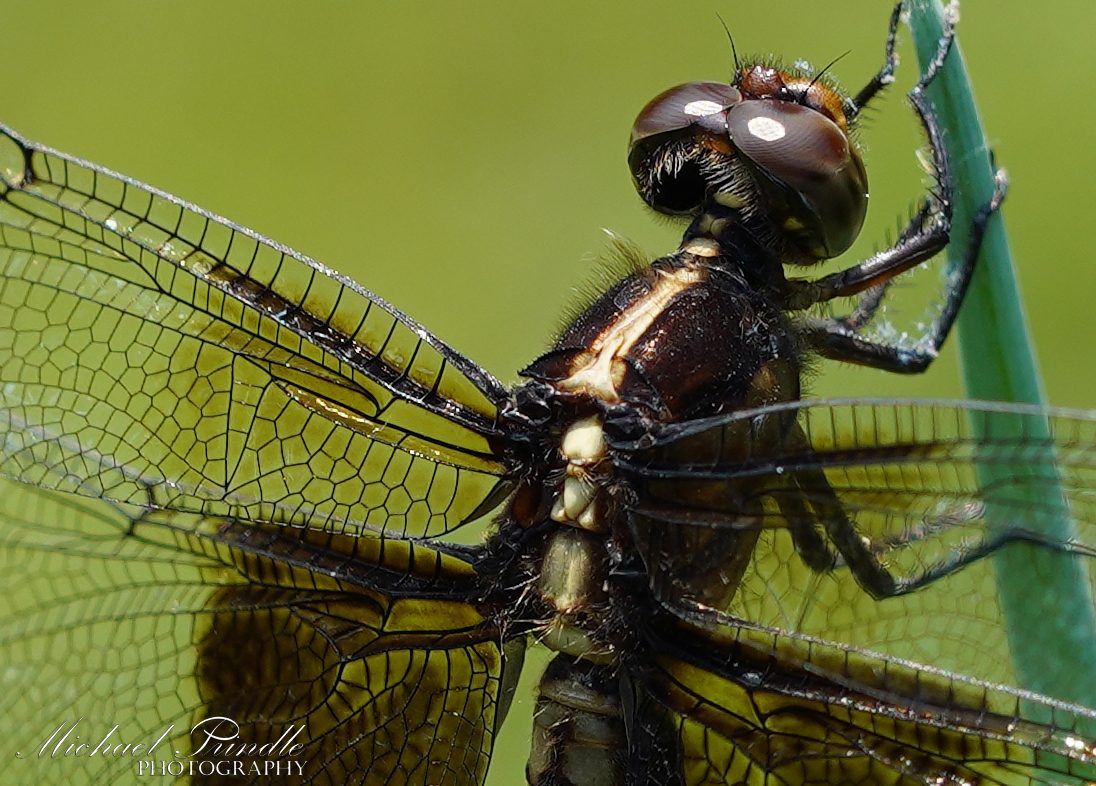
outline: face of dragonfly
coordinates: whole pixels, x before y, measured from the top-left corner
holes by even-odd
[[[179,85],[177,76],[147,70],[157,57],[138,46],[129,67],[50,80],[39,59],[27,80],[65,100],[40,102],[68,107],[77,95],[96,96],[92,108],[66,109],[64,122],[36,116],[33,135],[126,168],[302,247],[366,283],[504,378],[543,347],[572,285],[588,276],[582,263],[566,268],[602,243],[592,229],[602,225],[620,228],[655,252],[674,245],[665,230],[651,229],[631,194],[621,162],[622,123],[658,88],[702,74],[720,78],[728,68],[719,35],[699,45],[696,18],[684,26],[679,14],[659,20],[659,31],[676,22],[680,56],[667,65],[631,48],[608,56],[604,36],[629,42],[654,26],[650,16],[631,20],[623,10],[608,28],[592,24],[576,44],[573,28],[552,28],[544,20],[504,19],[496,8],[478,21],[394,18],[390,23],[418,42],[417,57],[384,49],[382,40],[339,47],[302,45],[300,24],[286,24],[284,47],[269,43],[249,62],[277,62],[288,51],[350,52],[361,88],[330,95],[344,80],[323,80],[321,92],[283,59],[284,80],[244,71],[255,106],[241,111],[238,89],[219,99],[211,98],[210,85],[231,82],[187,46],[182,49],[206,66],[205,80]],[[1087,289],[1076,282],[1091,269],[1070,270],[1083,253],[1066,248],[1034,255],[1035,241],[1016,241],[1031,257],[1055,260],[1038,267],[1032,296],[1037,339],[1050,347],[1070,345],[1039,334],[1046,327],[1070,336],[1070,314],[1084,314],[1067,299]],[[821,46],[808,23],[773,42],[771,20],[730,19],[741,49],[773,49],[823,62],[854,44],[844,39]],[[156,130],[134,135],[108,155],[89,147],[75,128],[86,117],[113,117],[125,107]],[[877,19],[856,28],[855,52],[840,65],[851,82],[874,67],[879,49]],[[816,385],[823,393],[855,392],[854,383],[869,391],[911,392],[911,383],[861,375],[848,384],[825,377]],[[1040,165],[1026,164],[1034,174],[1069,169],[1049,166],[1045,134],[1025,147],[1015,142],[1010,128],[1007,161],[1013,173],[1024,170],[1024,153],[1038,149]],[[905,145],[891,175],[872,161],[873,201],[885,182],[917,184]],[[1075,237],[1075,224],[1056,211],[1030,236],[1042,243]],[[1051,389],[1057,402],[1086,403],[1069,385],[1088,371],[1073,364],[1054,381],[1052,361]],[[509,65],[520,58],[558,62],[568,70],[534,74],[532,86]],[[339,147],[328,146],[330,129],[345,128],[348,110],[360,111],[365,133],[346,133]],[[144,167],[162,167],[162,150],[179,148],[185,172],[165,176]],[[445,67],[472,50],[494,53],[467,75]],[[1009,208],[1020,216],[1055,202],[1050,196],[1038,205],[1018,188]],[[275,134],[266,158],[253,157],[258,126],[285,131]],[[140,75],[142,90],[100,90],[117,82],[119,69]],[[380,71],[391,84],[416,87],[374,97],[372,77]],[[485,39],[455,48],[448,34],[463,25]],[[576,177],[599,184],[596,198],[574,200]],[[160,115],[165,84],[190,97]],[[373,15],[358,25],[333,25],[363,35],[385,29]],[[148,156],[137,166],[128,157],[148,135],[163,141],[143,147]],[[1052,317],[1039,319],[1039,296],[1053,298]],[[970,25],[968,40],[1003,40]],[[518,142],[535,130],[547,134],[544,145]],[[282,194],[272,208],[258,202],[256,194]],[[426,258],[433,286],[418,286]],[[581,74],[606,74],[592,90]],[[340,110],[325,121],[318,120],[322,105]],[[22,28],[37,29],[49,20],[27,18]],[[895,186],[898,205],[915,189]],[[532,58],[527,49],[535,39],[545,56]],[[75,61],[97,64],[93,47]],[[984,98],[989,113],[1009,102]],[[243,160],[252,173],[229,178]],[[1012,77],[1007,95],[1025,94]],[[522,326],[501,337],[497,324]],[[872,149],[887,132],[872,128]],[[1061,231],[1047,231],[1048,221],[1064,221]],[[375,106],[386,107],[384,120],[374,121]],[[403,153],[379,157],[370,151],[394,149]],[[74,89],[71,79],[88,79],[88,87]],[[604,85],[627,85],[608,97]],[[1072,281],[1072,286],[1048,286],[1043,281]],[[412,143],[407,125],[424,134]],[[436,67],[425,66],[427,53],[439,59]],[[327,63],[334,74],[352,66]],[[261,169],[274,175],[264,188]],[[507,134],[517,119],[522,133]],[[173,143],[163,134],[183,131]],[[30,53],[15,62],[36,62]]]

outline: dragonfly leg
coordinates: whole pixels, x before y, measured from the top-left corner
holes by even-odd
[[[860,330],[874,315],[882,300],[884,284],[869,290],[853,312],[845,318],[806,318],[801,322],[809,341],[822,356],[899,373],[916,373],[924,371],[935,358],[951,330],[969,285],[989,221],[1000,206],[1007,190],[1007,177],[998,169],[993,195],[974,217],[966,249],[946,292],[942,307],[927,330],[911,347],[863,336]]]
[[[955,33],[953,21],[949,21],[933,59],[907,97],[926,135],[931,158],[929,165],[935,185],[893,245],[846,269],[817,279],[791,279],[786,282],[781,305],[788,310],[802,310],[819,303],[867,292],[863,302],[849,319],[852,326],[869,321],[882,299],[882,288],[895,276],[933,257],[947,246],[951,230],[953,181],[941,126],[927,100],[926,90],[939,72],[951,49]],[[890,79],[893,71],[892,42],[888,40],[888,59],[881,70],[853,101],[861,107],[881,90]],[[892,15],[892,24],[896,24],[897,16]]]
[[[1079,549],[1054,541],[1035,531],[1024,529],[1012,529],[993,534],[984,540],[964,546],[953,551],[947,558],[927,567],[923,572],[918,575],[896,582],[894,595],[900,595],[915,591],[964,568],[996,552],[1004,546],[1014,543],[1025,543],[1067,553],[1092,555],[1083,549]]]
[[[889,279],[864,291],[857,300],[853,310],[848,314],[832,321],[837,322],[847,329],[860,330],[873,320],[884,300],[892,279]],[[909,238],[915,236],[932,218],[932,206],[925,201],[898,236],[896,245],[901,246],[909,242]]]
[[[789,495],[780,495],[776,497],[776,502],[782,516],[786,519],[787,527],[797,554],[814,572],[823,573],[830,571],[839,564],[838,558],[827,545],[818,527],[818,517],[810,510],[801,494],[795,493]]]
[[[900,596],[916,591],[983,559],[1011,543],[1025,543],[1063,553],[1096,557],[1096,550],[1077,544],[1058,541],[1032,529],[1012,528],[990,532],[982,539],[957,545],[945,557],[934,562],[915,575],[897,576],[883,564],[887,554],[928,539],[949,527],[946,521],[932,522],[899,536],[873,542],[860,534],[821,469],[810,469],[798,478],[801,510],[806,511],[805,499],[841,557],[828,566],[817,567],[813,553],[801,548],[802,539],[796,533],[803,525],[789,522],[797,553],[815,571],[824,572],[837,567],[847,567],[862,588],[877,599]],[[782,512],[795,509],[780,502]]]
[[[894,81],[894,74],[897,64],[896,44],[897,32],[903,7],[903,2],[898,2],[892,11],[889,23],[885,47],[884,64],[872,78],[851,100],[851,106],[846,108],[845,113],[849,119],[856,117],[870,102],[877,95]]]
[[[873,596],[879,598],[893,595],[898,584],[871,549],[868,542],[859,534],[822,469],[807,467],[788,477],[793,483],[772,496],[786,521],[797,554],[814,572],[825,573],[843,565],[849,568],[858,583]],[[800,451],[810,449],[807,435],[797,425],[788,434],[789,446]],[[820,529],[824,532],[840,556],[835,556],[821,538]]]
[[[809,469],[797,478],[797,484],[805,499],[809,501],[812,511],[841,557],[841,564],[848,568],[860,586],[875,598],[891,597],[896,594],[900,584],[880,561],[867,540],[860,535],[821,469]],[[793,542],[804,561],[811,565],[810,558],[799,551],[799,543],[793,535]]]

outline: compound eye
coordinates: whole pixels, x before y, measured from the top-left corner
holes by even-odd
[[[821,259],[837,256],[849,248],[861,229],[867,208],[867,178],[861,159],[844,131],[831,120],[815,110],[795,103],[772,100],[746,100],[731,108],[726,118],[731,142],[762,173],[759,184],[771,203],[770,207],[786,231],[811,256]]]
[[[725,154],[731,153],[726,134],[726,110],[743,99],[738,89],[724,83],[708,82],[689,82],[666,90],[647,104],[637,117],[632,128],[628,156],[629,166],[638,190],[648,204],[659,211],[674,214],[687,213],[699,206],[706,194],[707,186],[701,170],[702,159],[713,151]]]
[[[670,88],[654,98],[640,112],[633,125],[629,148],[654,136],[681,131],[694,126],[716,133],[725,131],[725,110],[742,100],[741,92],[728,84],[711,82],[689,82]]]

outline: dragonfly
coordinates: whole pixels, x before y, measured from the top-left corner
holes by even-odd
[[[891,17],[883,68],[849,98],[823,75],[744,61],[729,83],[688,83],[660,94],[638,115],[629,149],[630,171],[645,202],[688,223],[680,248],[650,264],[626,248],[630,269],[579,313],[511,389],[361,285],[292,250],[165,193],[4,131],[0,143],[2,265],[0,575],[9,601],[0,618],[1,723],[18,756],[7,764],[9,782],[121,783],[153,775],[198,783],[467,784],[483,782],[529,646],[555,653],[540,679],[526,779],[531,783],[1084,783],[1092,780],[1092,710],[1018,688],[992,575],[994,555],[1024,550],[1088,572],[1096,545],[1091,496],[1096,416],[1005,404],[800,399],[800,374],[807,353],[905,372],[926,366],[946,337],[964,291],[960,276],[921,345],[891,345],[867,332],[892,279],[947,245],[951,160],[923,93],[950,49],[950,33],[909,97],[930,141],[937,184],[893,246],[831,277],[785,277],[845,251],[862,224],[868,177],[848,131],[892,74],[898,10]],[[1037,521],[1062,512],[1074,519],[1078,535],[1063,541],[1040,534]],[[978,216],[964,258],[968,274],[1000,193]],[[813,306],[859,294],[850,314],[831,318]],[[986,488],[978,476],[984,467],[1005,468],[1004,479]]]

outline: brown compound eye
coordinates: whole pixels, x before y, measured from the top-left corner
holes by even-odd
[[[736,88],[725,83],[707,82],[689,82],[669,89],[650,101],[638,115],[633,125],[629,147],[628,161],[637,189],[649,206],[663,213],[686,214],[698,208],[706,195],[708,184],[703,174],[703,159],[713,154],[730,155],[726,123],[727,109],[742,101],[742,95]]]
[[[859,155],[843,129],[818,111],[796,103],[776,100],[743,100],[727,112],[727,128],[734,147],[754,165],[759,174],[758,185],[768,200],[770,210],[784,231],[810,256],[821,259],[837,256],[849,248],[861,229],[866,212],[868,195],[866,173]]]

